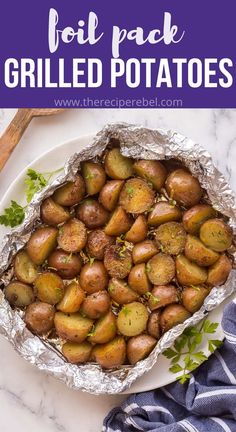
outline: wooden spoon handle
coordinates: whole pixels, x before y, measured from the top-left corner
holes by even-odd
[[[20,140],[25,130],[33,117],[33,112],[29,109],[19,109],[10,124],[5,131],[0,139],[0,172],[9,158],[12,152]]]

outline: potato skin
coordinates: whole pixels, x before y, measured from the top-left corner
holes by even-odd
[[[62,339],[67,341],[80,343],[84,341],[88,335],[93,326],[93,322],[91,319],[81,316],[80,313],[66,314],[60,312],[56,312],[54,322],[57,334]]]
[[[145,359],[151,352],[155,346],[157,342],[157,340],[153,337],[149,335],[143,334],[136,336],[129,339],[127,345],[127,356],[130,364],[134,365],[135,364],[139,361]]]
[[[17,254],[14,261],[14,272],[16,276],[19,281],[28,284],[32,284],[36,278],[38,273],[38,267],[33,262],[30,258],[25,250],[20,250]]]
[[[66,253],[65,251],[56,249],[48,258],[48,263],[49,267],[54,269],[57,271],[58,275],[62,277],[64,279],[72,279],[76,277],[79,273],[81,269],[82,265],[82,261],[80,257],[80,256],[73,254]]]
[[[160,318],[161,312],[160,310],[154,310],[149,316],[148,322],[147,325],[147,330],[148,334],[158,340],[161,336]]]
[[[79,203],[83,198],[85,194],[85,184],[83,178],[79,175],[77,175],[75,181],[73,182],[68,182],[64,185],[57,189],[54,193],[52,197],[56,203],[62,206],[68,207],[73,206]]]
[[[101,204],[99,204],[96,200],[89,198],[85,200],[77,207],[76,212],[76,217],[84,223],[87,228],[92,229],[99,228],[105,225],[108,221],[109,217],[109,213],[103,208]]]
[[[146,262],[158,252],[158,250],[156,246],[152,240],[145,240],[145,241],[135,244],[135,245],[132,251],[132,258],[134,263],[137,264],[144,263]]]
[[[126,232],[125,238],[126,240],[135,244],[145,240],[148,230],[147,221],[144,215],[139,215],[135,220],[133,224],[127,233]]]
[[[149,279],[152,284],[157,285],[165,285],[170,283],[174,277],[175,275],[175,263],[172,257],[169,255],[163,253],[159,253],[155,255],[148,261],[146,268],[147,274]]]
[[[114,244],[115,240],[113,237],[107,235],[104,231],[105,230],[98,229],[93,231],[92,231],[88,234],[87,243],[86,247],[89,254],[92,257],[99,260],[103,260],[104,258],[104,254],[107,247],[113,244]]]
[[[160,201],[154,206],[153,210],[149,213],[148,218],[148,225],[153,226],[158,226],[164,223],[176,221],[180,220],[182,216],[182,213],[180,209],[176,206],[164,201]]]
[[[47,303],[41,302],[36,302],[29,305],[26,310],[24,318],[27,328],[37,335],[42,335],[47,333],[53,328],[54,324],[55,308],[51,305]]]
[[[13,280],[13,281],[8,284],[5,289],[5,296],[8,301],[12,306],[20,307],[24,307],[34,302],[35,298],[34,293],[32,287],[24,283],[16,281]]]
[[[111,341],[105,344],[97,345],[94,348],[92,354],[95,360],[102,368],[107,369],[114,368],[120,366],[124,363],[126,356],[126,344],[124,338],[120,336],[117,336]]]
[[[155,190],[160,191],[163,187],[165,183],[165,181],[167,177],[167,171],[163,164],[161,162],[152,160],[140,160],[136,162],[135,162],[133,167],[136,174],[143,178],[152,184]]]
[[[58,204],[51,198],[46,198],[43,202],[40,209],[41,213],[41,218],[45,224],[52,226],[56,226],[67,221],[70,217],[70,215],[69,211]]]
[[[194,287],[185,287],[182,293],[182,301],[183,305],[190,313],[194,313],[200,309],[203,304],[205,299],[208,295],[210,291],[210,290],[203,286],[198,286]]]
[[[122,247],[118,245],[111,245],[106,249],[104,257],[104,265],[106,269],[110,276],[115,278],[122,279],[123,279],[128,276],[132,266],[132,262],[131,253],[128,249],[122,250]]]
[[[160,246],[162,251],[169,254],[173,255],[177,255],[183,252],[185,247],[186,239],[186,233],[184,229],[182,224],[177,222],[168,222],[161,225],[155,230],[155,239],[157,246]]]
[[[89,162],[83,162],[82,165],[82,173],[85,183],[86,191],[89,196],[94,195],[100,192],[100,191],[104,185],[106,180],[106,175],[104,169],[101,164],[96,163],[87,161]]]
[[[132,224],[132,219],[125,211],[122,207],[118,206],[114,211],[112,214],[110,219],[104,230],[105,233],[110,236],[119,236],[122,234],[126,233],[130,228]]]
[[[131,270],[128,277],[128,282],[131,289],[135,291],[139,294],[142,295],[146,293],[151,290],[152,286],[147,276],[146,268],[145,263],[141,263],[136,265],[131,269]]]
[[[48,257],[52,251],[56,248],[57,242],[58,230],[53,227],[41,227],[43,228],[38,228],[34,231],[29,240],[26,246],[26,250],[29,256],[33,263],[37,265],[41,265]]]
[[[224,254],[220,256],[220,257],[208,270],[208,277],[206,283],[211,286],[219,286],[225,283],[232,269],[232,264],[229,258]]]
[[[60,302],[64,295],[64,285],[63,281],[60,276],[54,273],[50,272],[45,272],[40,274],[39,274],[34,283],[34,287],[37,298],[41,301],[49,304],[54,305]]]
[[[105,290],[103,291],[99,291],[89,295],[86,297],[82,305],[81,304],[80,312],[87,317],[93,319],[98,319],[108,311],[111,303],[109,294]]]
[[[179,302],[179,293],[177,287],[173,285],[162,285],[158,286],[155,286],[153,289],[149,298],[148,304],[151,311],[161,308],[168,305],[168,304],[177,303]]]
[[[107,152],[104,163],[105,165],[105,170],[108,176],[112,178],[113,179],[124,180],[132,176],[133,174],[133,160],[122,155],[119,148],[114,148]]]
[[[107,287],[108,283],[108,275],[104,265],[101,261],[94,261],[92,264],[88,263],[83,266],[81,270],[79,280],[80,280],[80,284],[83,290],[90,294],[92,294],[96,292],[104,290]]]
[[[138,335],[142,333],[146,330],[147,323],[149,315],[146,307],[141,303],[137,302],[133,302],[123,306],[118,315],[117,320],[117,326],[120,333],[125,336],[129,337]]]
[[[202,196],[203,191],[199,183],[198,179],[194,177],[187,171],[183,169],[177,169],[170,174],[167,178],[166,183],[166,189],[168,194],[171,199],[173,199],[185,207],[190,207],[198,204]]]
[[[57,309],[65,313],[74,313],[79,311],[80,307],[83,302],[85,298],[85,293],[80,286],[78,282],[74,281],[72,281],[65,289],[65,293],[62,299],[57,305]]]
[[[155,194],[153,189],[148,185],[146,181],[138,178],[133,178],[126,181],[121,191],[119,199],[119,204],[124,208],[126,212],[130,213],[137,214],[143,213],[147,211],[152,207],[154,200]]]
[[[185,212],[183,216],[183,220],[182,220],[184,228],[188,233],[193,234],[198,234],[201,226],[206,220],[216,217],[217,212],[214,209],[214,208],[209,205],[205,204],[199,204],[194,206]]]
[[[207,279],[207,274],[208,276],[207,270],[190,261],[183,255],[179,255],[176,259],[176,270],[177,278],[179,283],[184,286],[195,285],[200,285],[205,283]]]
[[[127,304],[132,302],[138,299],[139,296],[138,296],[137,292],[133,291],[125,281],[121,279],[113,278],[109,281],[108,290],[108,291],[112,299],[113,300],[117,303],[121,305]]]
[[[223,252],[231,246],[233,238],[232,230],[225,222],[220,219],[215,218],[207,220],[201,227],[200,230],[200,238],[203,243],[208,247],[213,250],[217,252]]]
[[[90,343],[86,342],[78,343],[70,342],[66,342],[62,347],[62,352],[63,354],[69,362],[73,364],[84,363],[88,361],[89,361],[90,355],[92,351],[92,346]]]
[[[187,239],[185,246],[185,254],[186,256],[189,260],[194,262],[200,266],[207,267],[215,263],[219,257],[219,254],[208,248],[201,242],[201,240],[194,236],[188,234]]]
[[[67,222],[61,227],[59,231],[58,242],[59,247],[65,251],[70,253],[74,253],[79,252],[85,247],[87,240],[87,232],[84,223],[75,218],[73,218]]]
[[[109,311],[96,322],[94,330],[93,329],[92,335],[88,337],[88,340],[92,343],[99,344],[103,344],[108,342],[112,340],[116,335],[117,328],[116,323],[116,318],[114,314],[110,311]]]
[[[110,180],[105,184],[100,192],[99,197],[99,201],[103,206],[106,210],[110,211],[114,210],[118,202],[120,193],[122,188],[124,184],[124,180]]]
[[[171,304],[173,305],[168,305],[163,311],[161,314],[160,321],[161,327],[163,332],[165,332],[169,330],[175,326],[181,323],[182,323],[191,316],[190,312],[187,311],[182,305],[178,304]]]

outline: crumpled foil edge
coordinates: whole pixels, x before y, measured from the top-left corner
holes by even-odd
[[[65,165],[64,172],[54,181],[40,192],[35,195],[27,210],[24,222],[5,236],[0,249],[0,283],[4,284],[7,280],[7,270],[16,252],[24,246],[28,239],[32,230],[39,219],[41,201],[52,194],[58,186],[69,180],[73,180],[82,161],[100,156],[110,142],[111,138],[120,140],[122,154],[135,158],[154,159],[165,159],[176,158],[183,162],[199,180],[203,188],[206,189],[209,200],[214,207],[228,218],[235,235],[236,231],[236,210],[234,193],[222,175],[214,165],[210,154],[192,140],[174,131],[157,130],[124,123],[106,125],[95,137],[93,142],[85,148],[71,156]],[[235,290],[236,273],[233,269],[227,281],[223,286],[213,288],[200,310],[182,324],[175,327],[164,334],[148,358],[139,362],[134,366],[123,366],[114,370],[103,371],[99,365],[91,363],[77,366],[67,363],[62,354],[55,349],[48,341],[33,335],[26,327],[18,311],[14,311],[5,299],[2,291],[0,291],[0,334],[10,341],[15,349],[22,357],[42,370],[55,377],[71,388],[86,391],[93,394],[116,394],[124,391],[131,386],[134,381],[150,370],[158,360],[158,355],[171,346],[177,337],[190,325],[195,325],[206,316],[208,312],[215,308]]]

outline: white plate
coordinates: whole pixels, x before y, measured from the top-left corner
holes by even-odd
[[[26,204],[24,191],[24,181],[27,169],[32,168],[43,173],[56,170],[63,166],[65,162],[73,153],[77,152],[92,142],[94,135],[88,135],[65,143],[58,146],[46,153],[36,160],[20,173],[11,185],[3,197],[0,204],[0,214],[3,212],[4,208],[8,207],[11,200],[16,200],[19,204],[24,205]],[[173,373],[169,372],[170,361],[160,354],[158,361],[151,371],[150,371],[137,380],[125,393],[142,392],[161,387],[175,381],[176,377]],[[213,322],[221,322],[224,305],[230,301],[230,299],[235,297],[234,293],[229,300],[228,299],[219,307],[209,314],[209,319]],[[204,339],[201,346],[201,350],[208,356],[210,355],[208,348],[207,339]],[[223,339],[223,334],[220,324],[213,338],[221,340]],[[9,230],[0,225],[0,244],[3,238],[3,237]]]

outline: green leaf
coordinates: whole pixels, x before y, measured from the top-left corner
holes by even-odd
[[[208,343],[208,348],[211,353],[213,353],[216,349],[221,347],[223,342],[224,341],[216,340],[209,340]]]
[[[177,373],[183,370],[183,367],[179,364],[175,364],[169,368],[169,371],[173,373]]]
[[[186,344],[188,340],[187,336],[184,334],[182,335],[175,341],[174,346],[176,350],[176,351],[180,352],[184,347]]]
[[[12,199],[10,207],[4,209],[4,213],[0,216],[0,224],[6,226],[14,227],[22,223],[24,219],[25,215],[25,209],[15,201],[13,200]]]
[[[190,379],[191,375],[189,374],[184,374],[180,377],[177,377],[178,381],[182,384],[183,384]]]
[[[176,356],[177,353],[171,348],[166,349],[163,353],[166,358],[170,359]]]
[[[200,361],[198,362],[202,362],[206,360],[207,360],[207,356],[201,351],[200,352],[194,353],[192,354],[196,360]]]
[[[219,324],[217,323],[212,323],[208,320],[206,320],[203,325],[203,331],[206,333],[215,333],[216,330]]]
[[[26,189],[25,191],[28,204],[32,199],[35,194],[48,184],[48,180],[44,177],[44,175],[32,169],[28,169],[27,172],[27,177],[29,177],[25,179],[25,183]]]

